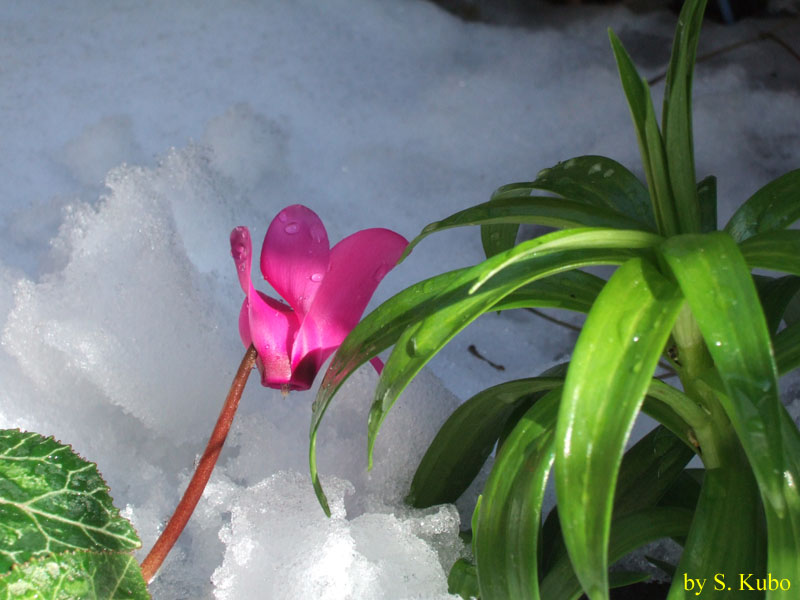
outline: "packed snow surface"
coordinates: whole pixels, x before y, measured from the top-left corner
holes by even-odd
[[[250,227],[257,248],[272,217],[287,204],[304,203],[321,215],[333,243],[362,227],[389,227],[410,238],[429,222],[485,200],[501,184],[532,179],[540,169],[582,154],[607,154],[640,173],[636,143],[606,38],[608,25],[621,36],[648,76],[663,70],[675,18],[667,13],[634,15],[621,7],[568,12],[543,5],[541,22],[524,28],[464,22],[422,0],[354,0],[220,3],[194,0],[164,3],[98,2],[5,3],[0,13],[2,141],[0,155],[0,427],[19,427],[55,436],[98,464],[124,514],[133,520],[148,550],[184,489],[196,456],[201,452],[244,350],[236,326],[242,298],[228,247],[228,234],[237,224]],[[308,431],[315,389],[285,397],[251,379],[219,467],[185,534],[150,590],[156,599],[371,599],[447,598],[448,567],[465,551],[458,537],[475,499],[471,491],[460,504],[417,511],[402,506],[414,468],[439,426],[459,402],[491,384],[536,373],[568,357],[576,335],[524,311],[487,315],[457,337],[402,395],[379,436],[374,469],[366,472],[366,416],[378,377],[366,366],[347,382],[320,427],[319,465],[334,514],[328,520],[317,504],[307,474]],[[698,70],[694,93],[698,176],[718,175],[722,220],[755,189],[796,165],[800,149],[798,91],[757,83],[749,69],[724,61]],[[478,231],[464,228],[430,237],[383,281],[370,307],[424,277],[481,260]],[[711,24],[703,36],[723,41],[730,34]],[[504,371],[467,352],[470,345]]]

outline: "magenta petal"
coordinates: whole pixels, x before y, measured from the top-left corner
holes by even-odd
[[[292,365],[295,369],[307,355],[314,361],[317,370],[357,324],[380,281],[395,265],[408,244],[407,240],[393,231],[375,228],[360,231],[342,240],[330,252],[330,268],[322,283],[306,316],[300,323],[300,328],[292,349]]]
[[[296,315],[289,307],[255,290],[251,286],[252,292],[244,301],[239,320],[240,335],[244,344],[248,347],[252,342],[258,353],[260,361],[259,367],[262,377],[262,384],[269,387],[278,388],[292,380],[292,372],[289,356],[291,343],[298,326]]]
[[[233,229],[230,236],[231,254],[234,260],[236,266],[238,278],[243,291],[247,296],[251,283],[251,269],[252,247],[251,238],[247,227],[240,226]],[[250,346],[248,341],[247,346]]]
[[[261,270],[266,279],[273,287],[294,309],[301,321],[308,311],[328,269],[330,250],[327,233],[320,219],[313,211],[302,205],[292,205],[282,210],[271,223],[266,234],[261,254]]]

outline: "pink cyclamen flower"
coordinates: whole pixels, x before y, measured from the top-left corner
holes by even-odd
[[[324,225],[313,211],[302,205],[292,205],[282,210],[270,224],[263,243],[260,264],[263,276],[286,301],[287,305],[256,290],[251,279],[252,242],[247,227],[235,227],[230,236],[231,250],[237,269],[240,284],[246,296],[239,317],[240,336],[245,346],[254,345],[258,353],[257,365],[261,374],[263,386],[284,390],[308,390],[322,365],[359,321],[379,282],[396,263],[408,244],[407,240],[393,231],[378,228],[359,231],[343,239],[331,249]]]

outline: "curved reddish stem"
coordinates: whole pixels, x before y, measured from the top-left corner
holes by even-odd
[[[257,354],[254,346],[250,345],[244,356],[236,374],[211,436],[189,484],[166,527],[141,565],[142,574],[146,582],[150,583],[166,557],[181,534],[200,499],[216,463],[230,428],[249,375],[255,364]]]

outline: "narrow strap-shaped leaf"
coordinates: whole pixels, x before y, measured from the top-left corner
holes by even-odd
[[[479,593],[477,574],[476,566],[462,558],[457,560],[451,568],[448,577],[448,592],[451,594],[457,594],[465,600],[469,600],[474,597],[478,597]]]
[[[494,224],[480,226],[482,245],[486,258],[490,258],[495,255],[510,249],[515,245],[519,229],[519,224]]]
[[[631,113],[636,131],[658,231],[667,236],[676,234],[679,230],[679,226],[662,139],[656,120],[649,87],[646,81],[640,77],[629,55],[615,34],[609,29],[609,36],[619,71],[621,81]]]
[[[522,404],[530,404],[537,393],[560,387],[563,383],[563,377],[539,377],[511,381],[488,388],[475,395],[458,407],[442,426],[423,457],[412,480],[411,489],[406,501],[413,506],[422,508],[438,504],[455,502],[470,485],[492,451],[510,415]]]
[[[740,249],[750,267],[767,269],[800,275],[800,230],[778,230],[764,233],[751,237],[741,243]]]
[[[717,179],[713,176],[709,176],[701,180],[697,185],[697,195],[700,211],[700,218],[701,232],[705,233],[717,230]]]
[[[577,342],[566,380],[557,429],[556,487],[559,504],[559,514],[566,545],[581,584],[592,600],[608,598],[607,554],[615,486],[625,444],[681,305],[682,298],[677,287],[668,281],[647,261],[637,258],[627,262],[615,272],[595,302]]]
[[[773,343],[776,363],[779,374],[783,375],[787,373],[800,365],[800,320],[788,326],[776,335]]]
[[[670,507],[653,507],[614,519],[608,551],[609,559],[612,563],[647,543],[660,539],[682,537],[688,532],[692,517],[691,511],[682,508]],[[540,585],[541,600],[577,600],[583,592],[568,557],[563,557],[546,574]]]
[[[401,392],[431,358],[454,336],[476,318],[493,307],[504,297],[523,285],[554,273],[595,264],[618,264],[634,255],[631,246],[647,249],[661,237],[641,231],[622,231],[587,228],[555,232],[532,241],[532,246],[521,244],[511,251],[488,260],[474,268],[481,273],[476,282],[464,293],[463,289],[449,301],[441,299],[437,312],[408,327],[398,340],[387,362],[375,393],[375,400],[370,411],[368,429],[368,462],[371,466],[373,448],[379,430],[387,414]],[[464,275],[464,282],[472,280],[474,274],[470,272]]]
[[[493,199],[516,196],[523,192],[530,193],[534,190],[551,192],[571,201],[607,208],[637,221],[641,227],[655,232],[655,222],[648,192],[636,176],[618,162],[606,157],[590,155],[577,157],[559,163],[553,167],[541,170],[534,182],[512,184],[499,188],[493,195]]]
[[[668,600],[688,599],[708,595],[712,597],[728,597],[730,593],[725,587],[738,590],[739,574],[757,573],[759,578],[763,575],[764,557],[764,546],[758,542],[764,537],[758,534],[759,524],[762,517],[757,487],[740,450],[733,448],[731,452],[726,454],[727,463],[717,468],[706,471],[695,510],[695,515],[670,590]],[[725,593],[719,594],[719,580],[714,576],[721,576]],[[699,585],[704,585],[702,593]]]
[[[558,308],[587,313],[606,282],[603,278],[578,270],[570,270],[562,273],[558,273],[523,286],[506,296],[491,308],[497,311],[518,308]]]
[[[681,232],[692,233],[701,232],[701,220],[695,183],[695,171],[692,132],[692,118],[691,101],[692,81],[697,45],[707,0],[684,1],[677,24],[670,62],[667,71],[663,105],[662,122],[664,145],[676,210]]]
[[[713,371],[703,377],[713,388],[730,420],[743,447],[760,489],[767,517],[768,537],[768,571],[793,580],[800,579],[800,498],[796,482],[800,480],[800,466],[795,455],[800,446],[800,435],[794,425],[790,427],[784,422],[785,412],[778,393],[777,372],[765,319],[747,264],[732,238],[724,232],[703,235],[681,236],[668,240],[662,247],[663,254],[684,292],[719,374],[720,382],[717,387]]]
[[[481,596],[481,600],[538,599],[538,559],[537,554],[541,509],[546,483],[554,456],[553,436],[561,391],[553,390],[540,399],[521,419],[501,448],[483,491],[480,510],[474,535],[475,552]]]
[[[791,301],[800,290],[800,277],[792,275],[776,278],[754,275],[754,279],[767,322],[769,332],[774,335],[777,331],[782,320],[787,307]]]
[[[603,206],[597,206],[562,198],[539,196],[531,196],[527,194],[494,199],[458,212],[444,219],[425,226],[418,236],[413,239],[404,252],[404,257],[408,255],[419,242],[430,234],[456,227],[482,225],[511,224],[533,224],[564,228],[589,227],[603,227],[621,229],[639,229],[643,227],[640,222]],[[510,229],[508,233],[510,239]]]
[[[783,504],[780,478],[783,471],[782,447],[779,423],[780,403],[777,390],[777,372],[770,346],[769,334],[754,284],[742,255],[728,234],[720,232],[702,235],[688,235],[671,238],[662,245],[661,250],[689,303],[690,308],[734,405],[725,407],[749,458],[762,489],[777,507]]]
[[[645,232],[598,229],[577,229],[555,232],[520,244],[473,267],[462,269],[431,278],[401,292],[384,303],[362,320],[343,342],[330,364],[313,405],[310,433],[309,464],[314,486],[321,504],[327,513],[327,506],[318,478],[316,464],[316,432],[327,408],[338,388],[359,366],[398,340],[411,327],[419,328],[421,322],[433,320],[439,333],[442,326],[456,328],[445,335],[441,345],[471,320],[486,311],[514,290],[541,277],[575,268],[596,264],[618,264],[660,242],[662,238]],[[395,386],[386,397],[387,401],[384,405],[386,412],[396,396],[441,346],[435,344],[418,354],[410,370],[404,371],[405,382],[399,383],[393,372],[399,368],[388,363],[381,379],[385,387],[387,369]],[[382,420],[374,417],[371,423],[372,443]],[[467,314],[457,307],[459,303],[470,305],[468,318],[458,325],[454,319],[464,319]],[[449,315],[445,321],[429,318],[438,313]],[[411,351],[407,340],[398,345]]]
[[[663,426],[659,426],[647,434],[625,453],[619,472],[615,495],[613,514],[617,517],[656,504],[678,476],[682,473],[685,466],[695,454],[682,441]]]
[[[737,242],[741,242],[760,233],[783,229],[789,226],[800,218],[800,169],[795,169],[770,182],[755,193],[737,210],[724,228]]]

